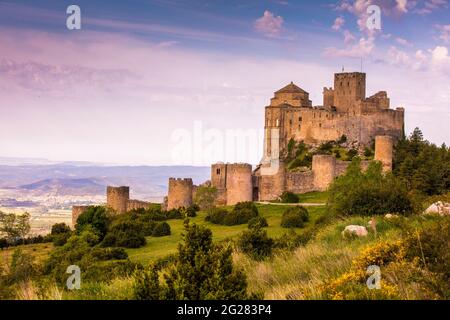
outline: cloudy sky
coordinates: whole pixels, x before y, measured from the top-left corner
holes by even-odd
[[[428,140],[438,144],[450,142],[450,2],[445,0],[357,0],[299,1],[283,0],[261,1],[192,1],[158,0],[98,1],[33,0],[29,1],[0,1],[0,157],[35,157],[53,160],[91,161],[109,163],[144,164],[206,164],[216,160],[257,162],[261,156],[264,108],[275,91],[292,81],[310,93],[314,105],[321,105],[323,86],[332,86],[334,72],[362,70],[367,73],[367,95],[386,89],[391,99],[391,107],[404,107],[406,111],[406,129],[408,133],[416,126],[420,127]],[[71,4],[77,4],[81,10],[81,30],[68,30],[66,9]],[[368,6],[373,4],[381,8],[381,30],[369,30],[366,25]],[[246,142],[233,143],[234,135],[245,136]]]

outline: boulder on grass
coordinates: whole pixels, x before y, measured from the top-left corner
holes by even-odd
[[[345,228],[342,232],[342,236],[355,235],[359,237],[364,237],[368,235],[368,231],[367,231],[366,227],[357,225],[349,225],[345,227]]]
[[[445,203],[441,201],[439,201],[430,205],[424,212],[424,214],[438,214],[442,216],[446,215],[450,215],[450,203]]]

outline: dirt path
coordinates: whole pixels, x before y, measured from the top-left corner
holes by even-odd
[[[292,206],[323,206],[327,204],[325,203],[281,203],[267,202],[263,201],[261,202],[255,202],[257,203],[267,205],[275,205]]]

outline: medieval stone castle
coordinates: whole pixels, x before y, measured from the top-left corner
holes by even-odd
[[[384,170],[390,170],[392,166],[392,152],[395,141],[402,137],[404,126],[404,108],[390,109],[390,101],[385,90],[366,98],[366,73],[338,73],[334,75],[334,88],[323,88],[323,106],[313,106],[308,92],[292,83],[275,92],[274,96],[265,108],[265,130],[263,160],[253,171],[251,165],[240,163],[234,164],[216,163],[211,166],[211,179],[205,184],[216,188],[216,205],[232,205],[244,201],[267,201],[276,200],[285,191],[300,193],[326,190],[335,177],[344,173],[350,161],[337,160],[333,155],[313,155],[311,169],[299,172],[290,172],[284,163],[289,141],[302,142],[310,146],[317,146],[325,142],[337,140],[344,135],[352,147],[361,150],[375,141],[375,154],[374,159],[382,162]],[[191,179],[180,179],[170,178],[167,196],[162,206],[166,210],[182,207],[187,207],[192,204],[197,188]],[[129,199],[129,187],[107,187],[107,206],[122,214],[132,209],[149,207],[149,203]],[[86,207],[73,207],[73,222]],[[362,161],[362,166],[366,167],[370,161]]]

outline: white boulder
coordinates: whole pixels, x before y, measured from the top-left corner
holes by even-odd
[[[387,219],[391,219],[399,217],[398,216],[398,215],[387,213],[389,214],[386,214],[384,218]]]
[[[368,231],[367,231],[366,227],[357,225],[349,225],[345,227],[346,228],[342,231],[342,235],[344,236],[353,234],[359,237],[364,237],[368,235]]]
[[[424,212],[426,214],[438,214],[442,216],[445,215],[450,215],[450,203],[445,203],[441,201],[439,201],[430,205]]]

